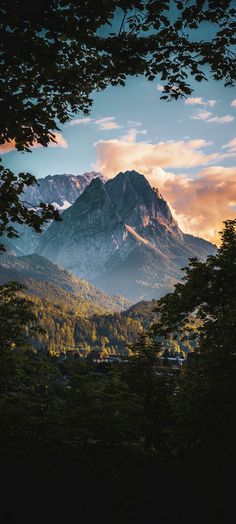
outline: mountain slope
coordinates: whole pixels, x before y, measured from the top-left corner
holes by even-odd
[[[104,183],[98,178],[94,179],[73,205],[62,214],[62,223],[53,223],[40,239],[38,252],[83,278],[87,279],[111,294],[119,292],[134,301],[157,298],[172,289],[174,283],[181,278],[180,267],[186,266],[188,258],[195,256],[203,258],[214,251],[214,246],[208,242],[188,235],[184,235],[173,218],[167,203],[157,190],[153,189],[143,175],[133,171],[127,171]]]
[[[36,254],[19,257],[8,255],[1,255],[0,260],[0,285],[10,280],[18,280],[28,287],[27,293],[34,296],[51,300],[55,302],[64,302],[66,306],[75,305],[84,309],[90,314],[96,313],[107,310],[119,311],[129,305],[127,301],[121,297],[111,297],[84,280],[82,280],[63,269],[57,266],[50,261]]]

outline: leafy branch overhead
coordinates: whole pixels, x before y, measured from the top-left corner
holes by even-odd
[[[163,99],[174,99],[191,94],[192,90],[189,83],[189,76],[200,82],[210,73],[214,79],[224,81],[226,86],[234,86],[236,77],[235,56],[235,11],[230,0],[182,0],[83,0],[46,0],[39,2],[23,0],[2,0],[0,7],[0,109],[1,115],[0,144],[13,140],[18,150],[27,150],[36,142],[46,147],[50,140],[55,140],[54,131],[79,111],[88,114],[92,103],[93,91],[103,90],[109,85],[124,85],[128,75],[145,75],[150,81],[159,76],[164,85]],[[209,26],[206,39],[201,36],[201,27],[207,22]]]

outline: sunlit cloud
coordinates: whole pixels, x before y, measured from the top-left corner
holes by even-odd
[[[173,84],[169,87],[171,87],[171,92],[180,93],[184,94],[183,93],[181,89],[178,85]],[[164,94],[166,94],[165,89],[165,87],[163,85],[159,84],[157,84],[156,89],[160,92],[164,92]]]
[[[222,117],[220,117],[216,116],[212,117],[207,120],[207,123],[214,123],[223,124],[232,123],[230,122],[234,121],[234,117],[231,115],[226,115]]]
[[[186,99],[185,102],[186,105],[205,105],[205,104],[202,97],[190,97]]]
[[[228,153],[233,153],[235,152],[236,154],[236,138],[234,138],[231,140],[226,144],[221,147],[224,149],[226,149],[230,152]]]
[[[95,121],[95,125],[96,123],[98,125],[100,130],[108,130],[119,129],[122,127],[115,122],[115,117],[105,117]]]
[[[55,132],[54,135],[55,139],[54,137],[55,142],[51,141],[49,142],[48,147],[57,147],[64,148],[62,149],[68,148],[68,144],[64,137],[63,137],[61,133]],[[4,154],[9,153],[15,150],[16,150],[16,145],[15,140],[11,140],[11,141],[0,144],[0,154]],[[30,149],[36,149],[44,146],[35,141],[31,147],[30,145]]]
[[[231,105],[232,107],[236,107],[236,99],[234,99],[233,101],[232,99]]]
[[[195,120],[199,120],[206,121],[213,116],[213,113],[205,110],[198,110],[197,114],[192,116],[191,118]]]
[[[165,168],[189,168],[208,164],[219,160],[223,155],[219,153],[204,153],[202,150],[211,144],[202,139],[171,141],[164,141],[153,143],[142,141],[136,141],[137,134],[137,130],[133,129],[120,139],[100,140],[95,143],[98,159],[98,164],[97,169],[102,171],[105,175],[114,176],[120,171],[124,169],[136,169],[146,173],[150,167],[157,166]],[[224,152],[224,157],[228,154]]]
[[[235,204],[236,206],[236,167],[227,168],[222,166],[208,166],[200,172],[193,178],[179,175],[173,175],[171,180],[169,173],[166,177],[162,176],[159,184],[158,177],[156,181],[165,198],[170,202],[171,207],[178,222],[183,231],[189,233],[205,238],[217,243],[219,242],[219,237],[218,233],[222,228],[222,221],[228,219],[232,219],[236,217]]]
[[[186,105],[199,105],[213,107],[217,102],[218,101],[214,99],[210,99],[206,100],[201,97],[190,97],[186,99],[185,102]]]
[[[8,153],[14,150],[15,148],[15,142],[16,141],[12,140],[8,142],[3,143],[5,144],[0,144],[0,153],[1,155],[4,154]]]
[[[191,118],[195,120],[199,120],[203,121],[207,123],[211,123],[224,124],[231,123],[233,120],[234,122],[234,116],[230,115],[225,115],[221,117],[217,116],[213,116],[215,115],[211,112],[204,110],[198,110],[198,112],[194,115]]]
[[[138,135],[145,135],[147,134],[147,130],[145,129],[141,130],[143,129],[130,128],[127,133],[120,138],[121,141],[123,142],[134,143]]]
[[[63,137],[61,133],[56,132],[55,134],[54,132],[55,138],[55,142],[51,141],[48,145],[50,147],[60,147],[64,149],[66,149],[68,148],[68,144],[64,137]],[[37,144],[37,146],[40,146],[40,144]]]
[[[83,125],[87,125],[91,123],[92,121],[93,120],[89,117],[87,117],[83,118],[75,119],[69,122],[69,125],[72,126]]]

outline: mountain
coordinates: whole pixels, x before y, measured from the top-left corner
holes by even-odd
[[[54,264],[50,261],[36,254],[19,257],[3,254],[0,258],[0,284],[3,284],[10,280],[17,280],[27,286],[27,294],[56,302],[63,302],[68,306],[74,306],[82,308],[87,315],[109,311],[118,311],[130,305],[122,296],[111,297],[86,281],[79,278]]]
[[[39,205],[40,202],[50,203],[61,212],[70,207],[83,192],[93,179],[98,177],[104,180],[101,174],[94,171],[92,172],[87,172],[82,175],[62,174],[51,175],[37,179],[37,185],[26,187],[22,198],[27,205],[36,209]],[[5,238],[3,242],[9,252],[18,256],[31,254],[36,250],[39,240],[39,234],[35,233],[32,229],[23,225],[14,224],[14,226],[20,234],[20,238],[13,239]],[[45,224],[44,229],[46,230],[49,224]]]
[[[180,268],[187,264],[188,258],[196,256],[200,258],[204,258],[215,251],[215,246],[205,240],[184,234],[173,217],[167,203],[157,189],[152,188],[144,176],[134,171],[127,171],[104,183],[99,178],[95,178],[70,208],[62,213],[62,222],[52,224],[41,236],[37,252],[66,268],[75,274],[90,281],[110,294],[120,293],[134,302],[143,299],[156,299],[172,289],[174,284],[182,275]]]
[[[74,203],[77,198],[81,195],[84,190],[90,183],[93,179],[98,177],[102,178],[102,174],[94,171],[89,173],[85,173],[82,175],[62,174],[51,175],[37,179],[38,185],[27,187],[24,193],[24,198],[31,206],[36,207],[42,202],[50,203],[62,211]]]

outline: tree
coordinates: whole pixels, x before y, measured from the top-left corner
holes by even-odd
[[[178,449],[180,460],[190,462],[195,465],[209,465],[214,468],[235,464],[236,456],[234,421],[236,402],[236,389],[235,385],[236,367],[236,355],[235,351],[236,329],[236,220],[227,220],[221,234],[222,242],[216,254],[208,257],[205,263],[193,258],[185,272],[184,282],[175,285],[175,291],[162,298],[159,303],[159,309],[160,319],[155,329],[167,337],[170,333],[181,331],[191,335],[192,330],[189,316],[198,320],[196,348],[188,365],[184,370],[175,395],[176,429],[174,436],[175,442],[174,447]]]
[[[0,110],[1,114],[0,143],[12,142],[20,150],[27,150],[37,142],[44,146],[55,139],[55,130],[79,111],[88,114],[92,103],[92,92],[105,89],[109,85],[125,85],[127,76],[144,74],[150,80],[160,77],[165,86],[162,98],[177,98],[188,95],[192,92],[188,79],[189,74],[200,83],[210,72],[215,80],[223,80],[226,86],[234,85],[236,77],[235,58],[235,11],[230,0],[167,0],[83,0],[44,0],[39,3],[33,3],[29,0],[2,0],[0,7],[0,26],[1,30],[0,45]],[[202,39],[201,28],[207,21],[213,34]]]
[[[9,282],[0,287],[0,351],[5,352],[14,348],[18,349],[21,347],[26,345],[30,335],[34,335],[35,331],[37,328],[36,316],[33,309],[33,302],[24,296],[23,293],[25,286],[17,282]],[[28,328],[27,337],[26,334],[26,328]]]
[[[21,173],[17,176],[12,173],[9,169],[4,169],[0,165],[0,236],[6,236],[10,238],[14,238],[19,237],[19,233],[13,225],[13,223],[24,224],[32,228],[35,232],[40,233],[44,223],[50,220],[60,220],[59,212],[50,204],[40,202],[37,211],[27,202],[23,201],[24,192],[24,188],[37,184],[35,177],[29,173]],[[5,245],[0,243],[0,251],[5,251]]]
[[[171,417],[170,400],[173,393],[175,382],[175,377],[169,373],[157,373],[158,358],[163,351],[163,340],[156,337],[151,329],[149,332],[143,333],[139,336],[136,343],[130,346],[130,354],[129,363],[126,374],[126,379],[131,389],[138,396],[140,407],[140,422],[142,429],[141,434],[145,441],[145,445],[152,449],[153,457],[157,451],[160,462],[166,460],[167,446],[166,431],[166,427],[171,424]],[[134,421],[134,425],[138,422]]]

